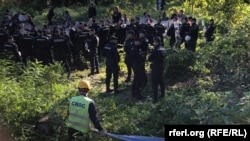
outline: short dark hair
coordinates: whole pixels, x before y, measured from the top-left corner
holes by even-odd
[[[10,37],[9,35],[7,39],[10,40],[14,39],[13,36],[10,35]]]
[[[95,29],[96,28],[92,27],[91,26],[90,31],[94,31],[95,33]]]
[[[88,93],[89,91],[89,89],[87,88],[78,88],[79,91],[83,93]]]

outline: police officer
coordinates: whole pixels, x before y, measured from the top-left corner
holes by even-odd
[[[99,41],[99,37],[96,35],[95,30],[94,28],[91,28],[89,32],[89,39],[88,37],[87,42],[89,53],[91,69],[91,71],[89,75],[90,77],[90,75],[99,74],[99,67],[98,52]]]
[[[161,24],[162,19],[160,17],[158,21],[154,26],[155,32],[156,32],[156,36],[159,36],[161,38],[162,46],[164,46],[163,33],[164,35],[166,28],[162,25],[164,24]]]
[[[117,45],[118,41],[117,37],[113,36],[110,39],[110,41],[107,45],[106,43],[104,50],[105,48],[106,65],[106,92],[109,93],[111,92],[110,85],[110,80],[113,74],[114,93],[117,94],[119,93],[118,86],[118,78],[120,67],[119,69],[119,64],[120,58],[119,54],[117,50]]]
[[[146,36],[148,40],[149,43],[152,44],[153,44],[153,37],[154,37],[156,33],[154,28],[152,24],[153,24],[153,23],[152,19],[148,19],[146,20],[145,29],[146,33],[151,33],[146,35]]]
[[[126,27],[127,31],[132,30],[134,30],[136,33],[136,27],[134,18],[133,17],[130,21],[130,25],[129,23]]]
[[[135,32],[133,30],[129,30],[127,33],[127,40],[126,38],[124,47],[125,55],[125,62],[127,69],[127,73],[128,71],[127,77],[125,81],[126,82],[130,82],[131,80],[132,66],[131,62],[132,64],[131,56],[132,48],[134,45]]]
[[[124,24],[122,19],[118,20],[120,21],[115,25],[115,35],[118,39],[118,44],[124,44],[124,43],[126,36],[126,25]]]
[[[195,51],[196,51],[196,46],[198,38],[199,32],[199,26],[196,22],[196,18],[192,18],[191,23],[192,24],[190,28],[189,33],[191,37],[191,38],[188,44],[188,50]]]
[[[35,25],[32,25],[32,26],[29,32],[29,35],[33,37],[34,38],[38,36],[37,31],[37,29]]]
[[[206,42],[210,42],[214,40],[214,33],[216,29],[216,26],[213,19],[210,19],[210,22],[206,30],[205,31],[205,35],[204,33],[206,41]]]
[[[68,109],[69,114],[67,123],[68,129],[68,141],[70,141],[74,139],[73,135],[78,132],[79,132],[84,135],[85,139],[85,140],[89,140],[89,138],[88,134],[90,130],[90,122],[92,122],[95,127],[99,131],[100,135],[104,135],[107,133],[106,132],[101,125],[97,116],[97,110],[94,101],[88,97],[88,94],[91,88],[90,84],[89,82],[85,80],[81,80],[78,84],[78,89],[79,95],[77,96],[72,97],[70,100],[69,107],[69,111]]]
[[[100,22],[101,22],[99,31],[98,36],[100,40],[98,48],[98,53],[99,61],[103,60],[101,58],[104,54],[104,47],[108,42],[109,28],[102,19]]]
[[[87,61],[85,60],[86,62],[83,63],[85,63],[85,67],[82,62],[82,58],[89,59],[84,49],[85,42],[86,42],[88,37],[89,31],[89,29],[87,29],[87,25],[85,25],[82,23],[81,22],[79,27],[77,27],[76,32],[74,35],[74,38],[72,39],[73,43],[72,53],[73,57],[73,62],[76,67],[76,69],[78,69],[80,70],[84,68],[87,69],[87,65],[86,65]]]
[[[145,73],[144,63],[145,59],[145,53],[142,49],[142,42],[140,38],[135,38],[134,42],[134,46],[133,46],[131,54],[132,62],[132,67],[134,74],[134,78],[132,84],[132,97],[136,97],[137,100],[145,99],[144,98],[141,94],[141,89],[142,83],[141,83],[143,76]]]
[[[17,45],[14,40],[13,36],[8,36],[7,41],[8,42],[4,43],[3,47],[0,48],[0,53],[1,53],[0,57],[3,59],[9,59],[14,61],[17,62],[21,61],[21,52],[19,50]]]
[[[145,29],[143,29],[139,31],[139,37],[141,41],[141,49],[143,52],[144,57],[143,60],[143,65],[142,69],[143,69],[141,76],[142,74],[141,79],[141,85],[142,83],[141,87],[145,87],[147,83],[147,77],[145,67],[145,63],[149,48],[149,42],[147,36],[146,38],[147,34],[147,33]]]
[[[33,39],[35,39],[31,36],[30,35],[28,31],[27,33],[20,37],[19,44],[19,48],[21,52],[22,56],[22,60],[24,64],[27,64],[28,59],[33,60]]]
[[[158,100],[158,86],[160,86],[161,93],[160,97],[162,98],[164,97],[165,89],[164,79],[163,75],[164,67],[164,60],[166,55],[166,51],[164,47],[161,44],[161,38],[158,36],[157,35],[154,39],[154,45],[155,45],[153,50],[151,54],[148,59],[148,61],[152,62],[152,64],[150,66],[152,70],[151,72],[151,76],[153,92],[153,101],[155,104]]]
[[[6,26],[2,26],[1,28],[0,26],[0,46],[2,46],[7,40],[9,34],[8,33],[5,27]]]
[[[64,64],[63,65],[67,72],[70,73],[70,70],[68,57],[70,52],[70,48],[66,37],[61,35],[60,36],[60,32],[57,28],[57,30],[55,30],[54,35],[51,39],[51,43],[53,56],[54,61],[59,61]]]
[[[172,49],[174,47],[177,40],[176,39],[176,31],[175,24],[177,21],[177,17],[173,16],[173,22],[170,26],[167,31],[167,36],[169,36],[170,37],[169,44]]]
[[[39,61],[41,61],[43,65],[50,65],[48,64],[52,63],[52,61],[51,46],[49,38],[47,36],[43,36],[43,32],[42,30],[38,30],[38,35],[35,39],[34,37],[33,49],[34,47],[34,58],[38,60]]]
[[[185,36],[189,34],[190,26],[189,22],[188,24],[188,20],[185,16],[185,18],[182,18],[182,24],[180,26],[180,34],[179,32],[181,40],[181,41],[179,45],[179,48],[184,41],[185,43],[185,47],[187,50],[187,43],[185,41]]]
[[[149,42],[147,36],[146,38],[147,33],[145,29],[143,29],[139,31],[139,37],[141,41],[141,48],[142,50],[145,54],[146,56],[149,48]]]

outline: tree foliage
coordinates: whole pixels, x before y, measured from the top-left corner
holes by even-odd
[[[218,31],[214,42],[205,44],[201,37],[198,41],[197,53],[192,52],[180,49],[170,49],[166,46],[168,54],[166,58],[165,71],[166,81],[175,79],[174,83],[167,83],[166,97],[160,100],[158,104],[151,104],[151,92],[148,88],[143,93],[147,97],[145,102],[136,102],[128,98],[129,96],[125,93],[120,96],[114,96],[102,94],[103,77],[99,81],[94,83],[90,96],[94,99],[97,104],[100,120],[104,127],[108,131],[112,133],[123,134],[131,134],[163,137],[164,133],[163,124],[249,124],[250,118],[250,106],[249,102],[250,98],[250,42],[249,38],[250,28],[250,22],[248,1],[234,0],[236,1],[222,0],[182,0],[178,8],[184,8],[187,15],[192,15],[200,19],[206,19],[214,18],[218,27]],[[0,60],[0,107],[2,111],[0,114],[0,125],[10,127],[18,140],[22,141],[35,140],[64,140],[67,135],[66,131],[65,120],[67,114],[68,98],[76,94],[75,86],[78,76],[72,80],[68,80],[62,70],[62,66],[58,63],[48,66],[43,66],[38,62],[30,62],[26,68],[19,64],[4,60]],[[99,2],[99,17],[109,16],[110,11],[115,5],[119,5],[124,12],[131,16],[141,14],[145,11],[150,11],[153,15],[157,15],[157,11],[151,6],[155,6],[155,1],[143,0],[126,0],[122,1],[114,0],[103,0]],[[1,9],[20,4],[22,9],[34,14],[35,20],[42,23],[46,13],[47,1],[39,0],[26,0],[22,1],[12,0],[1,0]],[[46,114],[52,115],[55,120],[54,128],[56,133],[49,137],[38,134],[33,130],[33,125],[39,118]],[[70,11],[74,19],[82,18],[82,15],[86,13],[86,7],[85,9],[76,5],[59,8],[62,5],[58,5],[56,12],[61,13],[66,9]],[[168,0],[166,6],[166,10],[175,4],[173,0]],[[42,4],[42,12],[35,9]],[[94,140],[100,140],[93,136]],[[126,68],[121,68],[121,70],[126,70]]]

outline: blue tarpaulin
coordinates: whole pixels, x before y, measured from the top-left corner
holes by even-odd
[[[129,135],[120,135],[111,133],[107,133],[107,135],[114,138],[123,140],[124,141],[164,141],[164,138],[154,137],[143,136]]]

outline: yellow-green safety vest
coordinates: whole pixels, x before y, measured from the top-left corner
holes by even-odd
[[[67,124],[67,126],[72,128],[80,132],[84,133],[88,133],[90,129],[90,122],[89,113],[88,108],[89,110],[89,105],[93,100],[87,97],[83,96],[79,95],[81,96],[76,96],[71,98],[69,105],[69,116]]]

